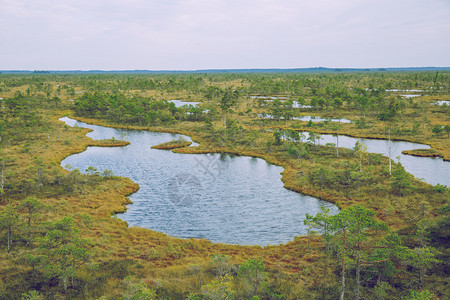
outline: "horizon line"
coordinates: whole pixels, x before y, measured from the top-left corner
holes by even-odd
[[[330,71],[351,70],[359,70],[363,71],[370,70],[374,70],[378,71],[383,70],[396,70],[419,69],[450,69],[450,66],[443,67],[429,66],[422,67],[412,66],[407,67],[304,67],[282,68],[273,67],[263,68],[219,68],[197,69],[122,69],[33,69],[0,69],[0,72],[42,72],[40,73],[49,72],[111,72],[109,73],[116,72],[213,72],[222,71],[226,72],[239,71],[285,71],[308,70],[326,70]]]

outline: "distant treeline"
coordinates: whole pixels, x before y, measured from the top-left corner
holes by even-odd
[[[50,73],[61,74],[91,74],[95,73],[112,74],[128,74],[132,73],[141,74],[145,73],[154,74],[165,74],[188,73],[306,73],[329,72],[387,72],[410,71],[449,71],[450,67],[415,67],[393,68],[337,68],[316,67],[312,68],[265,68],[257,69],[259,68],[249,69],[213,69],[191,70],[112,70],[108,71],[104,70],[39,70],[32,71],[28,70],[4,70],[4,74],[13,73],[18,74],[23,73],[46,74]]]

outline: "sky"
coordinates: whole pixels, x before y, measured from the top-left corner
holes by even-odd
[[[0,0],[0,70],[181,70],[253,68],[354,67],[358,68],[381,67],[422,67],[427,66],[450,67],[450,0]]]

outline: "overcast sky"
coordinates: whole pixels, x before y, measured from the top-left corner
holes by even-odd
[[[271,68],[322,67],[371,67],[450,66],[450,0],[0,0],[0,69],[55,70],[122,70],[137,69],[160,70],[184,70],[226,68]]]

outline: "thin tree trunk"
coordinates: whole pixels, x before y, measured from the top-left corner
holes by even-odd
[[[311,254],[311,243],[310,239],[311,239],[310,235],[310,231],[308,229],[308,252],[310,256]]]
[[[1,176],[1,188],[3,191],[4,187],[4,171],[5,163],[6,162],[2,161]]]
[[[71,286],[73,289],[74,285],[74,276],[72,272],[71,279]],[[75,269],[75,264],[76,263],[72,262],[72,268]]]
[[[359,300],[360,294],[360,288],[359,290],[360,284],[360,255],[361,254],[357,253],[356,266],[355,287],[355,291],[354,298],[355,300]]]
[[[344,260],[345,260],[343,257],[342,277],[341,275],[341,285],[340,300],[344,300],[345,281],[345,267]]]
[[[389,133],[389,147],[388,151],[389,157],[388,156],[389,164],[389,175],[391,175],[391,144],[390,133],[390,129],[388,129]]]
[[[339,134],[337,131],[337,137],[336,150],[336,154],[338,158],[339,156]]]
[[[255,296],[257,295],[258,283],[258,269],[256,269],[255,272],[255,279],[253,289],[254,287],[254,291],[253,295]]]
[[[419,274],[418,289],[421,289],[422,287],[422,285],[424,274],[425,271],[423,267],[420,267],[419,270]]]
[[[68,287],[67,286],[67,277],[63,277],[63,287],[65,292],[67,292]]]
[[[344,229],[344,238],[343,245],[342,268],[341,283],[340,300],[344,300],[345,288],[345,250],[346,236],[346,232]]]
[[[31,216],[29,216],[28,219],[28,236],[27,245],[30,245],[31,241]]]
[[[7,252],[10,253],[12,242],[12,226],[10,225],[8,226],[7,243]]]

